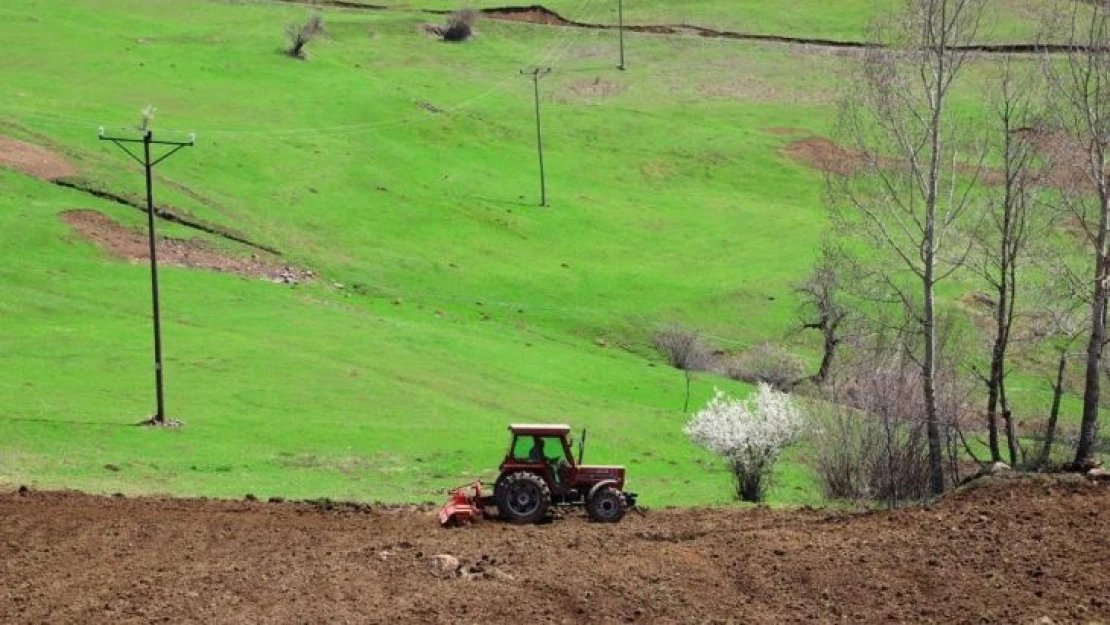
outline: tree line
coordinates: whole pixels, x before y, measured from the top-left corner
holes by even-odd
[[[825,353],[815,381],[829,387],[839,349],[847,341],[869,363],[912,370],[917,391],[913,403],[924,424],[930,493],[941,493],[953,478],[945,472],[955,449],[976,456],[960,428],[966,413],[958,403],[945,407],[945,396],[960,393],[958,369],[966,366],[983,389],[988,459],[1037,469],[1050,461],[1073,344],[1085,342],[1082,415],[1075,449],[1067,468],[1084,471],[1097,465],[1098,422],[1107,332],[1110,208],[1106,166],[1110,139],[1110,3],[1074,3],[1043,16],[1040,41],[1066,42],[1065,53],[1005,59],[986,68],[969,46],[982,36],[985,0],[907,0],[902,11],[874,23],[872,39],[885,45],[865,51],[839,109],[838,130],[845,162],[827,175],[827,200],[832,214],[830,234],[812,276],[799,289],[805,309],[804,326],[822,333]],[[1027,454],[1020,445],[1008,383],[1016,340],[1056,349],[1052,403],[1038,448]],[[956,277],[981,284],[980,302],[990,313],[982,328],[968,330],[938,303],[938,292]],[[990,335],[983,366],[957,362],[956,353],[975,334]],[[858,397],[845,390],[834,399],[862,404]]]

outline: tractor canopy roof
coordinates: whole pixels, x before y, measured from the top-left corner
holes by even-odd
[[[508,427],[512,433],[516,435],[531,436],[564,436],[570,433],[571,429],[569,425],[561,424],[512,424]]]

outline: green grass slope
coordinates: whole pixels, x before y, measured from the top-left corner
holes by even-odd
[[[430,16],[417,12],[328,12],[330,39],[311,44],[307,63],[280,54],[284,27],[306,16],[305,7],[173,0],[76,0],[63,4],[31,0],[0,8],[0,31],[10,50],[0,80],[0,132],[51,147],[78,166],[81,179],[119,193],[142,193],[142,175],[124,154],[96,138],[96,126],[132,124],[148,102],[158,107],[155,128],[168,137],[196,131],[198,143],[157,167],[158,200],[282,250],[288,262],[315,270],[321,279],[294,287],[206,271],[166,268],[162,279],[169,414],[187,423],[180,431],[158,431],[130,426],[152,410],[146,266],[117,260],[76,236],[57,214],[86,207],[139,227],[142,213],[0,169],[0,329],[0,483],[129,492],[225,496],[335,497],[390,501],[438,499],[440,489],[491,473],[505,449],[509,421],[565,421],[591,429],[588,460],[629,464],[632,487],[650,504],[699,504],[729,499],[728,476],[682,437],[683,377],[651,353],[650,332],[672,321],[699,327],[728,349],[784,337],[793,322],[792,284],[806,272],[822,229],[821,176],[779,153],[790,140],[826,129],[850,59],[820,53],[709,39],[633,36],[636,67],[615,72],[613,34],[483,21],[479,38],[464,45],[441,44],[420,31]],[[538,64],[558,68],[542,84],[550,208],[538,208],[531,83],[517,71]],[[810,476],[798,465],[786,464],[777,501],[814,501]],[[697,378],[693,404],[705,401],[715,385],[744,392],[728,380]],[[194,236],[179,225],[169,235]]]

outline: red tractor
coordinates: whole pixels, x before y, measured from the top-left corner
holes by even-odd
[[[636,494],[624,492],[625,470],[624,466],[582,465],[585,430],[579,443],[577,462],[572,453],[571,428],[567,425],[533,424],[512,424],[509,428],[512,435],[509,449],[499,468],[500,472],[491,495],[483,494],[480,481],[451,491],[452,499],[440,512],[441,525],[453,525],[481,515],[487,506],[496,506],[500,518],[515,523],[535,523],[543,520],[553,505],[584,506],[590,519],[599,522],[619,522],[628,509],[635,506]]]

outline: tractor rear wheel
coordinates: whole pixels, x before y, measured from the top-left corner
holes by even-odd
[[[596,522],[611,523],[619,522],[624,516],[626,509],[623,496],[618,490],[608,487],[604,487],[594,494],[592,498],[587,502],[586,509],[588,515],[591,520]]]
[[[500,482],[500,492],[496,502],[500,518],[519,524],[535,523],[541,520],[547,512],[551,504],[551,495],[549,487],[541,477],[533,473],[527,472],[519,472],[504,477]]]

